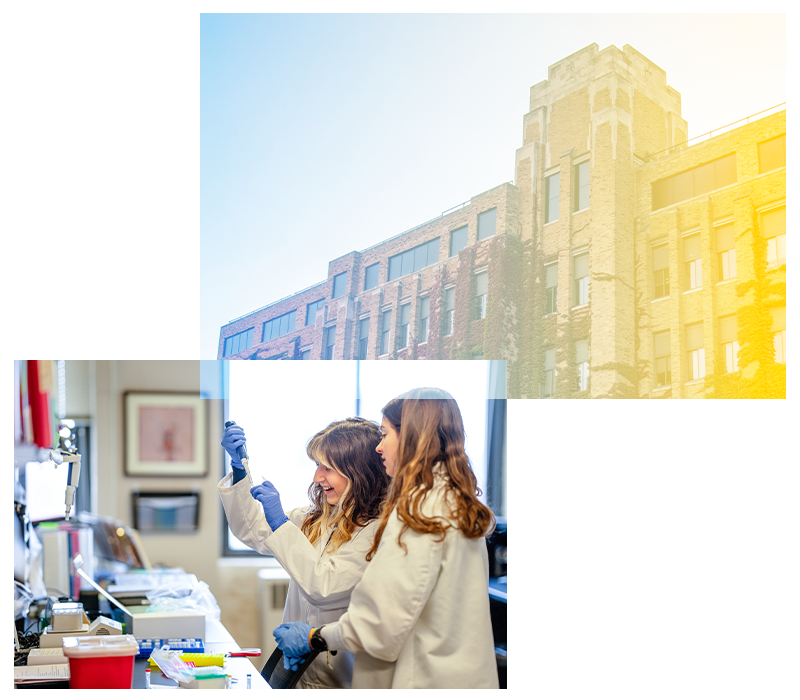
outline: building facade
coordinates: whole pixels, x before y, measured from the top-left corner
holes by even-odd
[[[510,398],[671,398],[785,396],[785,110],[757,119],[690,146],[678,93],[667,84],[665,72],[631,47],[598,49],[595,43],[549,67],[548,79],[531,87],[529,112],[523,117],[523,145],[516,151],[515,184],[504,183],[417,227],[367,249],[330,261],[327,280],[238,318],[221,329],[218,357],[235,359],[507,359]]]

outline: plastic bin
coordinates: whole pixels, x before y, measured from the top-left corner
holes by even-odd
[[[70,689],[130,689],[132,685],[134,659],[138,651],[138,645],[133,635],[115,635],[110,636],[76,637],[65,637],[62,642],[63,653],[68,658],[70,669]]]

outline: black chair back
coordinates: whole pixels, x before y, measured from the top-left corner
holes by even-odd
[[[283,652],[277,647],[269,658],[262,670],[261,675],[273,689],[290,689],[294,688],[305,671],[310,665],[319,653],[318,651],[312,651],[299,666],[296,671],[286,670],[283,663]]]

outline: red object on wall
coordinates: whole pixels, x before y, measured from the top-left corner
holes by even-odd
[[[34,443],[43,448],[53,447],[53,437],[48,392],[50,388],[48,381],[50,373],[49,368],[44,368],[46,361],[28,360],[28,397],[30,409]]]

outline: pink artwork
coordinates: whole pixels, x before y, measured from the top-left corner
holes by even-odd
[[[195,419],[193,407],[139,406],[139,460],[143,462],[151,461],[160,462],[194,462]]]

